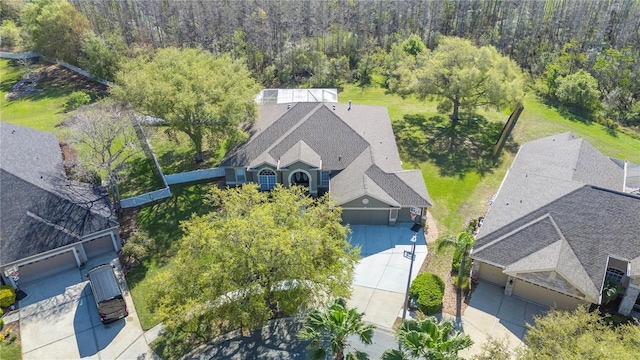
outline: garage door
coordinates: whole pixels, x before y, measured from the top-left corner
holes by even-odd
[[[379,225],[389,225],[389,210],[343,210],[342,217],[343,223],[356,224]]]
[[[517,296],[536,303],[550,307],[566,310],[573,310],[580,304],[585,302],[574,297],[563,294],[547,288],[542,287],[520,279],[516,279],[514,285],[512,295]]]
[[[107,235],[102,237],[85,242],[83,242],[84,249],[86,254],[89,259],[106,253],[115,251],[112,240],[111,236]]]
[[[19,283],[22,284],[42,278],[61,271],[77,267],[76,259],[72,251],[70,251],[34,262],[19,266]]]

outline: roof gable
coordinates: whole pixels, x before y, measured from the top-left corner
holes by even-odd
[[[300,140],[286,152],[281,156],[279,166],[281,168],[285,168],[294,163],[298,162],[302,162],[312,167],[321,168],[322,162],[320,155],[318,154],[302,140]]]

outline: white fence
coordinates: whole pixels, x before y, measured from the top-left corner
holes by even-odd
[[[40,56],[39,54],[34,52],[22,53],[18,53],[0,52],[0,58],[4,58],[8,59],[19,60],[27,59],[36,58]]]
[[[166,188],[154,191],[141,195],[133,197],[120,200],[120,206],[123,208],[129,208],[138,206],[157,200],[169,197],[171,196],[170,188]]]
[[[224,168],[212,168],[208,169],[205,169],[175,174],[166,175],[165,180],[168,185],[183,183],[192,182],[213,178],[224,177],[225,173]]]

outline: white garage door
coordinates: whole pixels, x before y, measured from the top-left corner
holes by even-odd
[[[553,308],[556,308],[564,310],[573,310],[580,304],[584,303],[582,300],[534,284],[520,279],[516,279],[514,285],[512,294],[533,302]]]
[[[71,250],[45,259],[19,266],[19,284],[22,284],[42,278],[61,271],[77,267],[76,258]]]
[[[110,234],[102,237],[88,241],[83,243],[84,249],[86,254],[89,259],[106,253],[115,251],[112,240]]]

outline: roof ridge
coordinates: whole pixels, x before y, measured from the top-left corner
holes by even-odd
[[[80,236],[70,231],[62,226],[52,223],[51,222],[28,210],[26,212],[27,216],[28,216],[35,220],[53,228],[66,234],[80,240],[82,239]]]
[[[552,216],[547,212],[539,217],[530,221],[507,233],[477,248],[473,248],[474,252],[481,251],[505,239],[506,238],[511,236],[527,228],[532,225],[533,225],[542,221],[546,218],[550,218]],[[504,226],[502,227],[483,237],[486,237],[503,228]],[[517,218],[514,222],[519,220]]]
[[[304,116],[297,121],[294,126],[290,128],[269,145],[261,154],[266,153],[273,157],[270,153],[277,145],[279,145],[281,140],[285,138],[292,133],[299,127],[308,120],[311,116],[317,112],[320,107],[322,107],[322,103],[319,103]],[[305,103],[296,103],[294,107],[300,104],[307,104]],[[280,118],[282,118],[283,114]]]

